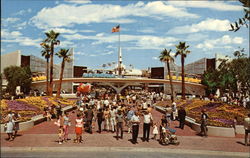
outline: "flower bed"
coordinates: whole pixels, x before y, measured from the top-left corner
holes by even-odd
[[[197,100],[196,99],[192,100],[185,100],[187,101],[178,100],[176,101],[177,107],[185,107],[186,113],[187,111],[187,116],[188,116],[195,119],[199,124],[200,122],[201,113],[202,109],[206,109],[208,116],[209,116],[208,125],[212,126],[223,127],[230,127],[233,125],[233,121],[234,117],[238,117],[238,124],[242,125],[244,119],[250,111],[250,110],[239,106],[226,104],[227,103],[217,102],[213,102],[201,100]],[[162,102],[158,102],[157,105],[160,106],[168,106],[172,104],[168,101],[164,101]]]
[[[60,104],[62,108],[67,106],[69,105],[73,105],[75,104],[75,100],[70,100],[62,98],[50,97],[28,97],[24,99],[8,100],[4,100],[6,99],[1,100],[1,104],[0,109],[1,107],[0,115],[1,113],[1,118],[5,118],[7,116],[8,110],[17,111],[21,116],[20,120],[21,122],[31,120],[32,117],[43,113],[43,110],[45,106],[49,106],[56,105],[56,106]],[[1,119],[1,123],[3,123],[3,121],[5,120]]]

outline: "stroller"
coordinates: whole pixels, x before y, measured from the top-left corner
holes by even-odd
[[[160,141],[159,139],[160,144],[165,145],[171,144],[175,145],[179,145],[180,143],[177,139],[177,135],[175,135],[176,130],[168,127],[166,129],[164,126],[160,126]]]

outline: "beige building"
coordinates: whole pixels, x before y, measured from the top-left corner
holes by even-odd
[[[13,66],[19,66],[23,67],[25,66],[29,66],[33,75],[42,74],[46,75],[46,63],[45,59],[37,57],[33,55],[29,55],[29,56],[22,55],[20,50],[18,50],[13,52],[2,55],[1,56],[1,73],[3,73],[3,72],[6,67]],[[73,78],[73,72],[74,68],[73,64],[74,60],[72,59],[72,61],[70,62],[66,62],[65,65],[64,74],[64,78]],[[61,69],[61,65],[59,64],[54,64],[54,76],[53,74],[54,79],[59,79],[59,77]],[[73,90],[73,84],[71,83],[63,83],[62,86],[62,90],[64,90],[71,93]],[[45,86],[42,86],[38,87],[32,87],[32,89],[37,89],[40,91],[46,91],[46,87]],[[74,58],[74,52],[73,48],[69,50],[72,55],[71,58],[73,58]],[[3,86],[5,86],[8,84],[7,83],[3,75]],[[56,91],[56,89],[57,85],[54,85],[54,91]]]

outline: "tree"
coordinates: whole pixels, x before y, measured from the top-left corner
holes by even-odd
[[[175,56],[176,58],[179,54],[181,57],[181,61],[182,77],[182,99],[184,100],[186,99],[185,94],[185,78],[184,65],[185,59],[188,53],[189,55],[190,51],[186,49],[190,46],[186,45],[186,43],[184,42],[179,42],[179,45],[176,45],[176,52]]]
[[[60,43],[59,39],[58,41],[57,39],[60,34],[61,33],[57,33],[52,30],[50,31],[45,33],[45,34],[47,38],[43,41],[49,44],[50,46],[50,79],[49,90],[48,88],[49,92],[49,96],[52,96],[53,92],[53,67],[54,61],[53,63],[54,51],[54,47],[55,45],[59,45]]]
[[[32,75],[29,67],[23,67],[13,66],[9,66],[4,69],[4,75],[7,81],[8,81],[7,88],[7,92],[8,92],[12,95],[16,95],[16,87],[19,86],[21,87],[21,91],[25,93],[23,94],[28,94],[28,93],[30,90],[32,80],[31,77]]]
[[[57,53],[55,54],[60,58],[62,58],[61,69],[60,75],[59,84],[57,92],[56,97],[60,97],[61,89],[63,74],[65,66],[65,62],[70,62],[71,60],[70,56],[72,55],[70,54],[69,53],[69,49],[59,49],[61,50]]]
[[[250,63],[250,59],[246,57],[244,53],[244,49],[240,49],[242,50],[236,51],[232,54],[234,54],[235,58],[230,61],[228,60],[222,59],[218,69],[214,70],[206,71],[204,74],[202,78],[202,84],[206,85],[208,94],[213,93],[213,95],[218,88],[223,96],[223,93],[229,93],[233,99],[237,92],[239,92],[244,96],[245,96],[250,93],[250,72]]]
[[[50,53],[51,49],[50,49],[49,45],[43,42],[44,43],[39,44],[42,46],[43,50],[41,52],[43,57],[45,57],[46,61],[46,93],[48,96],[49,92],[49,63]]]
[[[217,70],[213,70],[209,69],[210,70],[205,71],[203,75],[202,74],[201,84],[205,85],[206,87],[206,93],[207,95],[211,94],[215,94],[216,91],[218,86],[218,76],[219,72]]]
[[[241,27],[242,26],[246,26],[248,28],[249,23],[250,19],[250,8],[249,10],[250,5],[250,1],[248,0],[239,0],[242,4],[244,8],[245,6],[244,10],[245,14],[243,18],[239,18],[238,21],[237,21],[232,24],[230,24],[231,28],[229,31],[234,31],[234,32],[238,31]]]
[[[168,73],[170,82],[171,90],[171,101],[174,102],[174,97],[175,99],[174,95],[174,92],[172,80],[172,76],[170,70],[170,62],[173,62],[174,60],[174,58],[170,55],[171,51],[171,48],[169,51],[166,49],[164,49],[161,53],[159,57],[160,61],[162,62],[166,62],[167,64]]]

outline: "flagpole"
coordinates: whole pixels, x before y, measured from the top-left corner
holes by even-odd
[[[118,42],[118,74],[120,77],[121,73],[121,69],[120,56],[120,30],[122,29],[119,28]],[[120,28],[120,25],[119,26]]]

